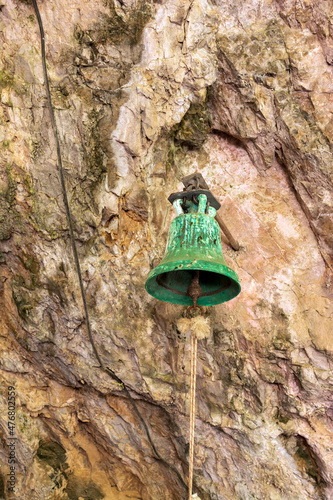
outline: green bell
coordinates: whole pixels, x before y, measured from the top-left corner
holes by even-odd
[[[162,301],[189,306],[196,303],[200,306],[209,306],[229,301],[239,294],[241,289],[237,274],[227,266],[222,253],[220,230],[219,226],[215,218],[216,210],[220,205],[209,191],[197,190],[195,198],[192,193],[177,193],[169,198],[177,212],[177,216],[171,223],[166,253],[160,264],[149,273],[145,286],[148,293]],[[191,295],[191,288],[196,280],[200,291],[195,299]],[[192,201],[194,198],[197,202]]]

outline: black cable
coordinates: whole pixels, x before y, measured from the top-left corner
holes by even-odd
[[[41,44],[42,62],[45,82],[49,109],[55,138],[61,183],[64,201],[70,232],[70,236],[81,293],[85,313],[85,317],[89,339],[96,357],[102,369],[112,377],[123,389],[131,403],[135,412],[140,420],[145,430],[149,442],[157,458],[176,474],[184,488],[188,491],[187,486],[177,469],[170,465],[166,460],[161,457],[154,444],[150,435],[147,425],[142,416],[136,404],[129,391],[123,382],[110,368],[105,366],[100,357],[95,344],[92,333],[90,323],[85,293],[75,239],[73,230],[73,226],[71,214],[69,206],[64,177],[60,145],[51,97],[46,63],[45,46],[45,38],[42,20],[36,0],[32,0],[38,23],[40,32]]]

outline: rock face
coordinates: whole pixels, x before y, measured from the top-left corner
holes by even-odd
[[[47,63],[71,210],[94,338],[102,361],[124,381],[145,421],[159,455],[187,482],[190,372],[189,338],[176,329],[184,308],[156,301],[144,291],[145,276],[162,258],[173,213],[167,195],[181,188],[180,178],[199,170],[221,203],[221,214],[242,247],[237,253],[223,241],[225,259],[241,278],[242,292],[236,299],[204,311],[211,324],[210,338],[199,341],[194,489],[202,500],[244,499],[295,500],[333,499],[333,405],[332,390],[333,336],[332,307],[333,227],[332,221],[333,3],[323,0],[183,1],[53,0],[39,3],[45,31]],[[1,386],[0,498],[85,500],[134,498],[159,500],[186,499],[186,490],[174,471],[156,456],[143,425],[125,391],[100,368],[88,338],[78,280],[73,258],[42,69],[39,32],[34,8],[29,0],[0,2],[1,41],[0,70],[0,152]],[[16,387],[16,426],[10,435],[8,407],[8,387]],[[10,492],[10,457],[12,437],[15,441],[15,492]]]

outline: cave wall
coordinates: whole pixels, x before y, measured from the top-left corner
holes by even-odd
[[[333,5],[326,0],[165,1],[133,0],[39,0],[45,32],[47,62],[69,198],[93,333],[102,360],[125,382],[145,420],[159,454],[175,467],[186,482],[189,438],[189,339],[176,328],[185,308],[156,301],[144,291],[146,275],[163,256],[173,210],[166,197],[181,187],[180,178],[199,170],[222,205],[221,214],[242,248],[235,253],[222,236],[225,261],[240,275],[242,294],[228,303],[206,309],[212,336],[199,342],[194,489],[202,500],[246,499],[293,500],[333,498],[332,297],[333,233],[332,221]],[[0,269],[1,331],[0,498],[85,500],[106,499],[180,500],[187,494],[174,472],[155,456],[142,424],[124,392],[98,365],[87,334],[80,290],[73,258],[42,69],[38,26],[31,0],[0,1],[0,91]],[[7,387],[16,387],[16,483],[14,496],[8,492],[9,446]]]

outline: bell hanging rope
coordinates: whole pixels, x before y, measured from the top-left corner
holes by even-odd
[[[190,396],[190,437],[189,462],[188,500],[199,499],[196,493],[192,495],[193,482],[196,393],[197,339],[204,338],[210,333],[209,325],[203,317],[194,318],[190,319],[189,314],[191,308],[214,305],[231,300],[240,293],[241,288],[237,274],[226,265],[222,252],[220,227],[225,234],[234,250],[239,250],[239,244],[233,237],[217,212],[221,206],[209,190],[201,174],[196,173],[183,179],[184,191],[172,194],[169,198],[177,213],[177,217],[171,223],[166,253],[160,264],[149,273],[145,286],[148,293],[162,301],[189,306],[187,310],[186,317],[179,321],[177,326],[185,333],[188,329],[191,333],[191,373]]]

